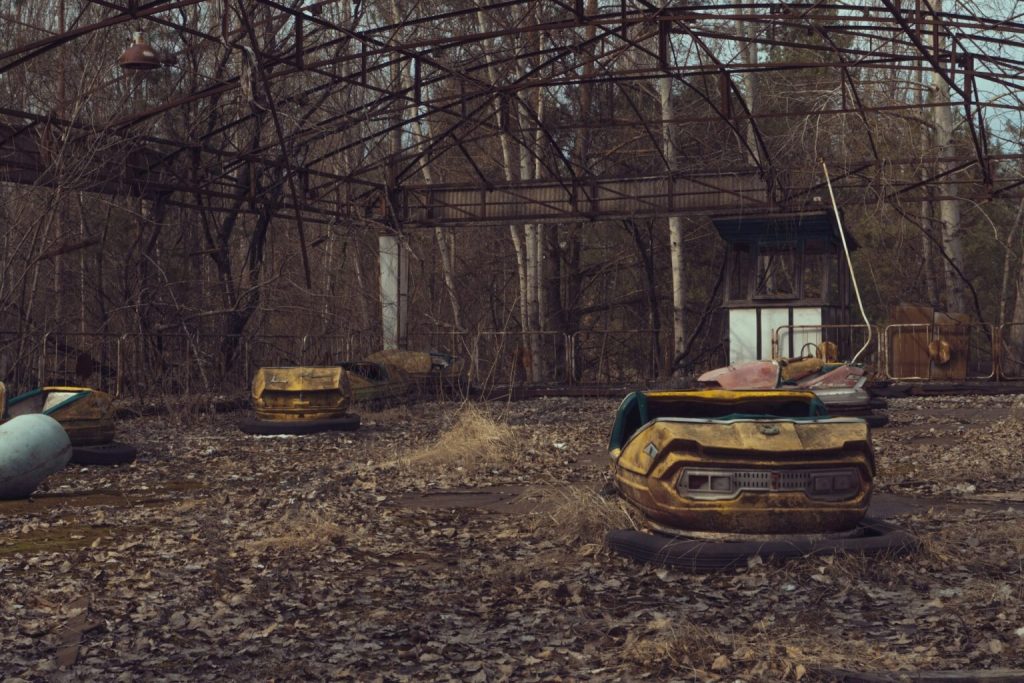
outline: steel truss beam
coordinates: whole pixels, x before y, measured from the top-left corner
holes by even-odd
[[[40,146],[54,130],[82,149],[118,149],[120,161],[96,160],[91,178],[76,177],[77,187],[116,194],[167,195],[185,205],[202,196],[214,203],[238,195],[243,169],[272,171],[288,197],[274,210],[297,226],[332,215],[375,216],[385,197],[395,219],[413,225],[598,219],[617,216],[629,202],[612,197],[640,192],[631,208],[645,215],[712,210],[716,203],[681,180],[720,173],[720,202],[765,207],[805,201],[819,190],[809,161],[789,158],[784,122],[848,122],[863,140],[865,151],[837,161],[849,198],[910,197],[930,183],[953,183],[962,195],[982,200],[1016,193],[1020,181],[1007,170],[1021,165],[1021,144],[993,145],[993,117],[1024,112],[1024,23],[1013,17],[990,16],[983,3],[959,2],[957,11],[938,12],[929,0],[867,2],[601,2],[595,14],[579,2],[537,4],[518,0],[471,5],[415,4],[416,14],[396,20],[374,14],[385,4],[355,3],[352,16],[339,16],[340,3],[277,0],[81,0],[81,21],[62,33],[41,25],[39,34],[0,53],[0,79],[12,78],[98,34],[116,44],[129,26],[160,30],[163,45],[181,44],[184,55],[175,70],[190,85],[128,113],[95,106],[96,115],[63,118],[34,105],[0,111],[0,180],[53,185],[68,182]],[[948,83],[965,133],[958,157],[939,162],[928,149],[914,155],[892,143],[901,126],[918,126],[938,104],[901,96],[920,70],[937,73]],[[678,129],[718,135],[716,156],[683,156],[684,175],[671,175],[659,155],[661,122],[648,89],[666,75],[679,83]],[[772,109],[746,92],[743,75],[764,79],[812,77],[831,86],[794,110]],[[502,135],[547,178],[540,185],[507,186],[496,149]],[[597,118],[572,117],[578,88],[602,87],[618,113]],[[748,128],[757,142],[749,156],[761,165],[755,189],[731,192],[732,170],[742,159]],[[570,159],[567,150],[581,130],[601,142],[586,159]],[[432,190],[415,184],[424,163],[437,164],[440,185]],[[744,41],[754,44],[762,57],[754,63],[743,63],[735,47]],[[255,148],[237,144],[248,129],[267,126]],[[430,120],[433,138],[416,140],[415,123]],[[532,107],[539,90],[550,103],[543,116]],[[694,46],[690,59],[672,56],[676,44]],[[254,81],[240,66],[247,52],[256,66]],[[407,86],[394,78],[400,71],[413,74]],[[476,25],[477,12],[487,14],[486,31]],[[402,143],[396,151],[385,144],[397,134]],[[740,23],[756,26],[753,36],[742,33]],[[488,79],[488,66],[500,74],[497,83]]]

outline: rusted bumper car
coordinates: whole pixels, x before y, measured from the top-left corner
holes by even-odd
[[[364,405],[373,410],[408,401],[413,390],[408,374],[402,368],[389,364],[366,361],[341,362],[341,367],[346,371],[352,390],[353,402]]]
[[[405,372],[411,383],[414,392],[420,395],[430,396],[463,395],[469,389],[464,359],[440,352],[428,352],[394,349],[378,351],[366,357],[366,361],[398,368]]]
[[[115,441],[115,426],[112,399],[108,393],[85,387],[46,386],[6,399],[3,412],[4,420],[27,414],[43,414],[57,420],[66,432],[72,445],[71,462],[84,465],[108,465],[129,463],[135,460],[138,450],[133,446]]]
[[[810,391],[746,391],[704,390],[694,391],[636,392],[626,397],[618,411],[609,446],[615,485],[621,496],[643,514],[649,531],[625,530],[609,533],[608,542],[611,549],[638,559],[702,572],[745,563],[753,555],[781,558],[841,551],[874,552],[912,546],[911,538],[881,522],[865,521],[876,466],[867,424],[860,418],[829,416],[821,400]]]
[[[753,390],[784,389],[813,391],[833,416],[850,416],[863,417],[870,427],[881,427],[888,423],[888,417],[882,412],[887,406],[886,401],[879,397],[872,397],[865,388],[868,376],[863,366],[848,363],[830,362],[818,356],[809,356],[787,359],[751,361],[716,369],[703,374],[696,379],[700,385],[707,388],[718,388],[730,390]]]
[[[252,383],[251,401],[256,417],[239,423],[239,428],[245,433],[257,435],[295,435],[334,431],[349,431],[357,429],[360,423],[359,416],[348,412],[352,399],[352,389],[348,374],[341,366],[326,367],[268,367],[257,370]]]

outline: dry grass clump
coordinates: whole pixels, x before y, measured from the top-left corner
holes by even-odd
[[[623,661],[640,667],[648,671],[652,670],[661,674],[687,671],[697,675],[710,670],[715,658],[721,654],[721,649],[712,630],[681,619],[660,618],[652,621],[641,630],[631,631],[627,636],[618,654]]]
[[[626,528],[639,528],[639,515],[634,511],[617,495],[605,495],[585,485],[567,484],[563,482],[551,482],[545,486],[539,499],[533,521],[533,529],[560,543],[587,543],[603,545],[606,534],[611,530]]]
[[[1020,577],[1024,568],[1024,516],[1016,512],[994,511],[985,515],[968,513],[965,519],[955,519],[936,532],[922,536],[923,550],[932,561],[941,566],[967,565],[976,576],[988,575],[1001,576],[1008,575]],[[1023,582],[1020,590],[1024,590]]]
[[[277,552],[300,550],[307,550],[326,545],[330,545],[346,537],[344,528],[328,519],[324,513],[318,510],[303,509],[298,511],[288,512],[279,520],[263,530],[259,537],[242,544],[244,549],[255,554],[270,550]]]
[[[432,467],[459,468],[468,473],[503,463],[515,462],[521,457],[516,435],[510,427],[493,419],[475,405],[467,403],[461,407],[452,426],[441,434],[433,444],[415,450],[405,458],[407,464]]]

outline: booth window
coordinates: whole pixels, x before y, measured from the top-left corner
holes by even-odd
[[[803,259],[803,275],[802,279],[804,299],[821,300],[825,294],[825,282],[831,254],[825,253],[823,245],[810,242],[805,247]]]
[[[729,277],[729,300],[736,301],[745,301],[749,299],[749,288],[752,265],[752,259],[750,246],[746,244],[738,244],[734,246],[731,270]]]
[[[833,254],[828,257],[827,265],[828,271],[828,302],[841,304],[843,294],[841,286],[842,279],[844,275],[843,266],[837,254]]]
[[[798,243],[780,243],[768,245],[761,245],[758,253],[757,276],[755,292],[755,298],[782,299],[791,299],[797,297],[796,281],[800,253]]]

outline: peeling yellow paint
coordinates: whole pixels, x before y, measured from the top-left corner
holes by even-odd
[[[251,401],[257,416],[265,420],[304,420],[338,418],[345,415],[352,400],[352,388],[348,374],[340,367],[300,367],[272,367],[259,369],[253,378]]]

